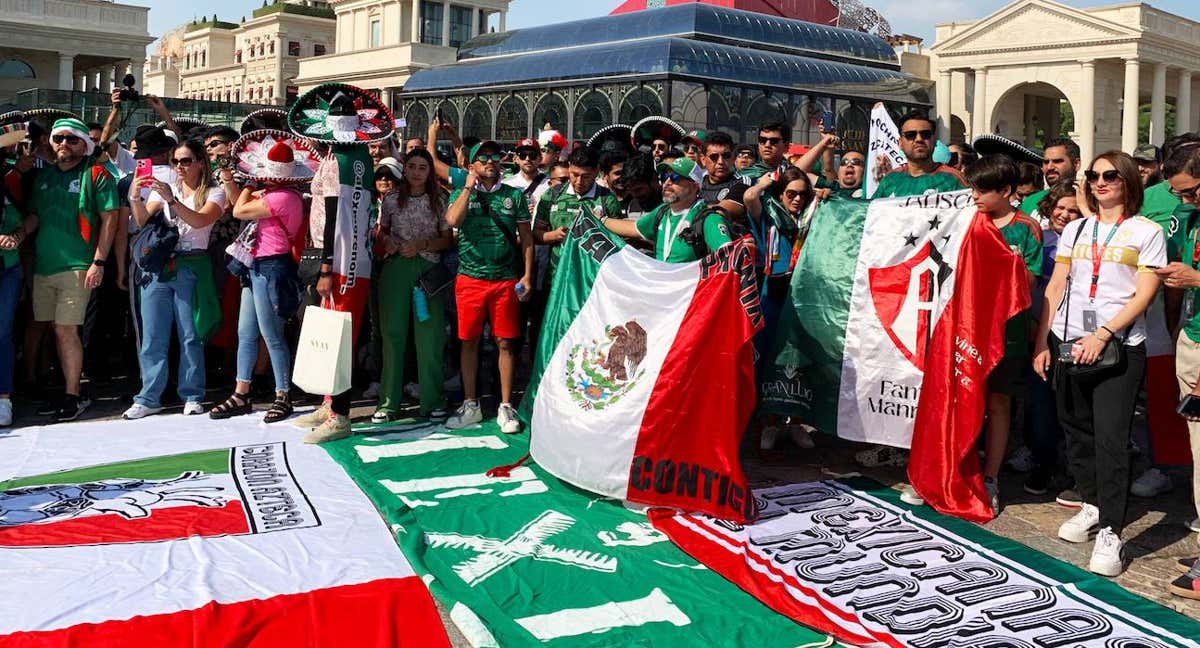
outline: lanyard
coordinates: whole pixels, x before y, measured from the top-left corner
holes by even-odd
[[[673,244],[683,230],[688,226],[695,207],[695,206],[683,214],[680,219],[676,224],[674,230],[663,244],[663,261],[669,260]]]
[[[1102,260],[1108,246],[1116,232],[1124,221],[1123,215],[1110,230],[1102,247],[1098,245],[1098,236],[1099,217],[1097,217],[1093,224],[1093,236],[1091,254],[1093,268],[1089,292],[1089,299],[1094,302],[1096,297]]]

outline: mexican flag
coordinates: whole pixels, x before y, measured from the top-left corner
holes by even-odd
[[[573,225],[564,246],[549,299],[524,412],[531,425],[531,455],[545,470],[574,485],[609,497],[709,513],[726,519],[743,520],[753,517],[754,507],[738,457],[738,445],[755,403],[752,336],[761,324],[751,244],[745,239],[728,244],[696,263],[680,264],[661,263],[624,244],[586,212]]]
[[[938,510],[978,521],[991,518],[973,445],[982,426],[988,374],[1003,355],[1005,321],[1031,304],[1022,263],[987,217],[977,213],[969,191],[870,201],[833,199],[817,209],[793,276],[790,299],[779,324],[774,365],[761,380],[764,408],[796,417],[822,430],[853,441],[912,448],[909,479],[920,494]]]
[[[390,532],[364,494],[322,448],[297,443],[295,430],[268,428],[253,420],[215,423],[207,419],[159,416],[140,421],[112,421],[20,430],[6,439],[6,451],[0,459],[0,508],[0,646],[123,646],[127,647],[351,645],[372,647],[448,645],[428,590],[395,546]]]

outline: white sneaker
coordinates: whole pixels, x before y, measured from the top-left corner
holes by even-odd
[[[371,400],[378,399],[382,385],[378,382],[371,382],[361,395],[364,400]]]
[[[122,418],[126,420],[134,420],[143,418],[150,415],[156,414],[162,411],[162,407],[153,408],[135,403],[122,414]]]
[[[446,420],[444,427],[448,429],[460,429],[482,422],[482,413],[478,401],[472,400],[462,402],[464,403]]]
[[[325,421],[305,435],[302,439],[305,444],[317,444],[346,438],[352,435],[352,431],[349,417],[344,415],[331,414]]]
[[[907,504],[914,506],[922,506],[925,504],[925,500],[919,495],[911,485],[906,484],[901,491],[900,499]]]
[[[1119,576],[1124,570],[1123,543],[1118,535],[1112,531],[1111,527],[1105,527],[1098,532],[1090,559],[1088,568],[1091,572],[1110,577]]]
[[[522,425],[514,408],[509,403],[502,403],[498,410],[497,421],[502,432],[506,434],[515,434],[520,432]]]
[[[182,412],[184,416],[198,415],[204,413],[204,409],[201,403],[194,401],[187,401],[184,406]]]
[[[13,419],[13,410],[11,400],[8,398],[0,398],[0,427],[7,427],[11,426]]]
[[[403,393],[415,400],[420,400],[420,388],[419,384],[410,382],[404,386]]]
[[[1058,533],[1059,538],[1071,543],[1083,543],[1087,541],[1091,533],[1097,529],[1100,516],[1098,508],[1093,505],[1084,503],[1076,514],[1060,526]]]
[[[1151,468],[1146,471],[1133,482],[1130,490],[1133,495],[1144,498],[1152,498],[1172,490],[1173,484],[1170,478],[1162,471],[1157,468]]]
[[[1006,459],[1005,466],[1010,470],[1020,473],[1026,473],[1034,470],[1035,464],[1031,450],[1027,447],[1021,446]]]

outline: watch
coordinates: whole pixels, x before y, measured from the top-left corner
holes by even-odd
[[[92,265],[97,267],[104,268],[106,265],[106,261],[102,259],[93,259]]]

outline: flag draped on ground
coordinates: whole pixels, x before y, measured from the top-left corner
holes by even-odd
[[[370,502],[322,448],[297,443],[297,430],[265,427],[253,420],[220,423],[183,416],[23,429],[4,439],[0,463],[0,519],[0,646],[107,646],[144,647],[253,645],[268,648],[300,645],[443,646],[448,643],[428,591],[402,556]]]
[[[330,452],[387,516],[402,550],[474,648],[541,645],[547,648],[725,646],[736,636],[736,644],[761,648],[814,648],[832,645],[832,639],[776,614],[720,576],[697,564],[651,526],[645,515],[631,510],[618,501],[592,495],[561,482],[536,465],[517,467],[505,479],[486,476],[489,468],[516,460],[528,450],[524,436],[502,435],[493,421],[477,429],[447,431],[440,426],[414,422],[384,426],[356,426],[359,435],[327,445]]]
[[[697,515],[667,513],[652,516],[654,524],[690,555],[742,587],[775,610],[848,643],[866,646],[1126,646],[1200,648],[1200,623],[1134,595],[1108,581],[970,524],[900,502],[897,492],[866,480],[801,483],[756,490],[761,518],[746,527]]]
[[[577,486],[614,498],[708,513],[743,521],[754,514],[738,455],[738,444],[755,403],[752,336],[761,323],[753,265],[754,251],[747,239],[731,242],[694,264],[670,264],[656,261],[619,241],[586,212],[573,225],[563,247],[548,304],[524,412],[531,425],[531,455],[547,471]]]
[[[968,191],[875,201],[831,200],[817,209],[793,276],[791,301],[781,317],[773,367],[764,374],[762,388],[765,409],[794,416],[822,430],[851,440],[912,448],[910,478],[918,492],[938,510],[973,520],[991,519],[973,446],[982,422],[987,376],[1003,354],[1004,322],[1030,304],[1022,264],[987,218],[977,213]]]

